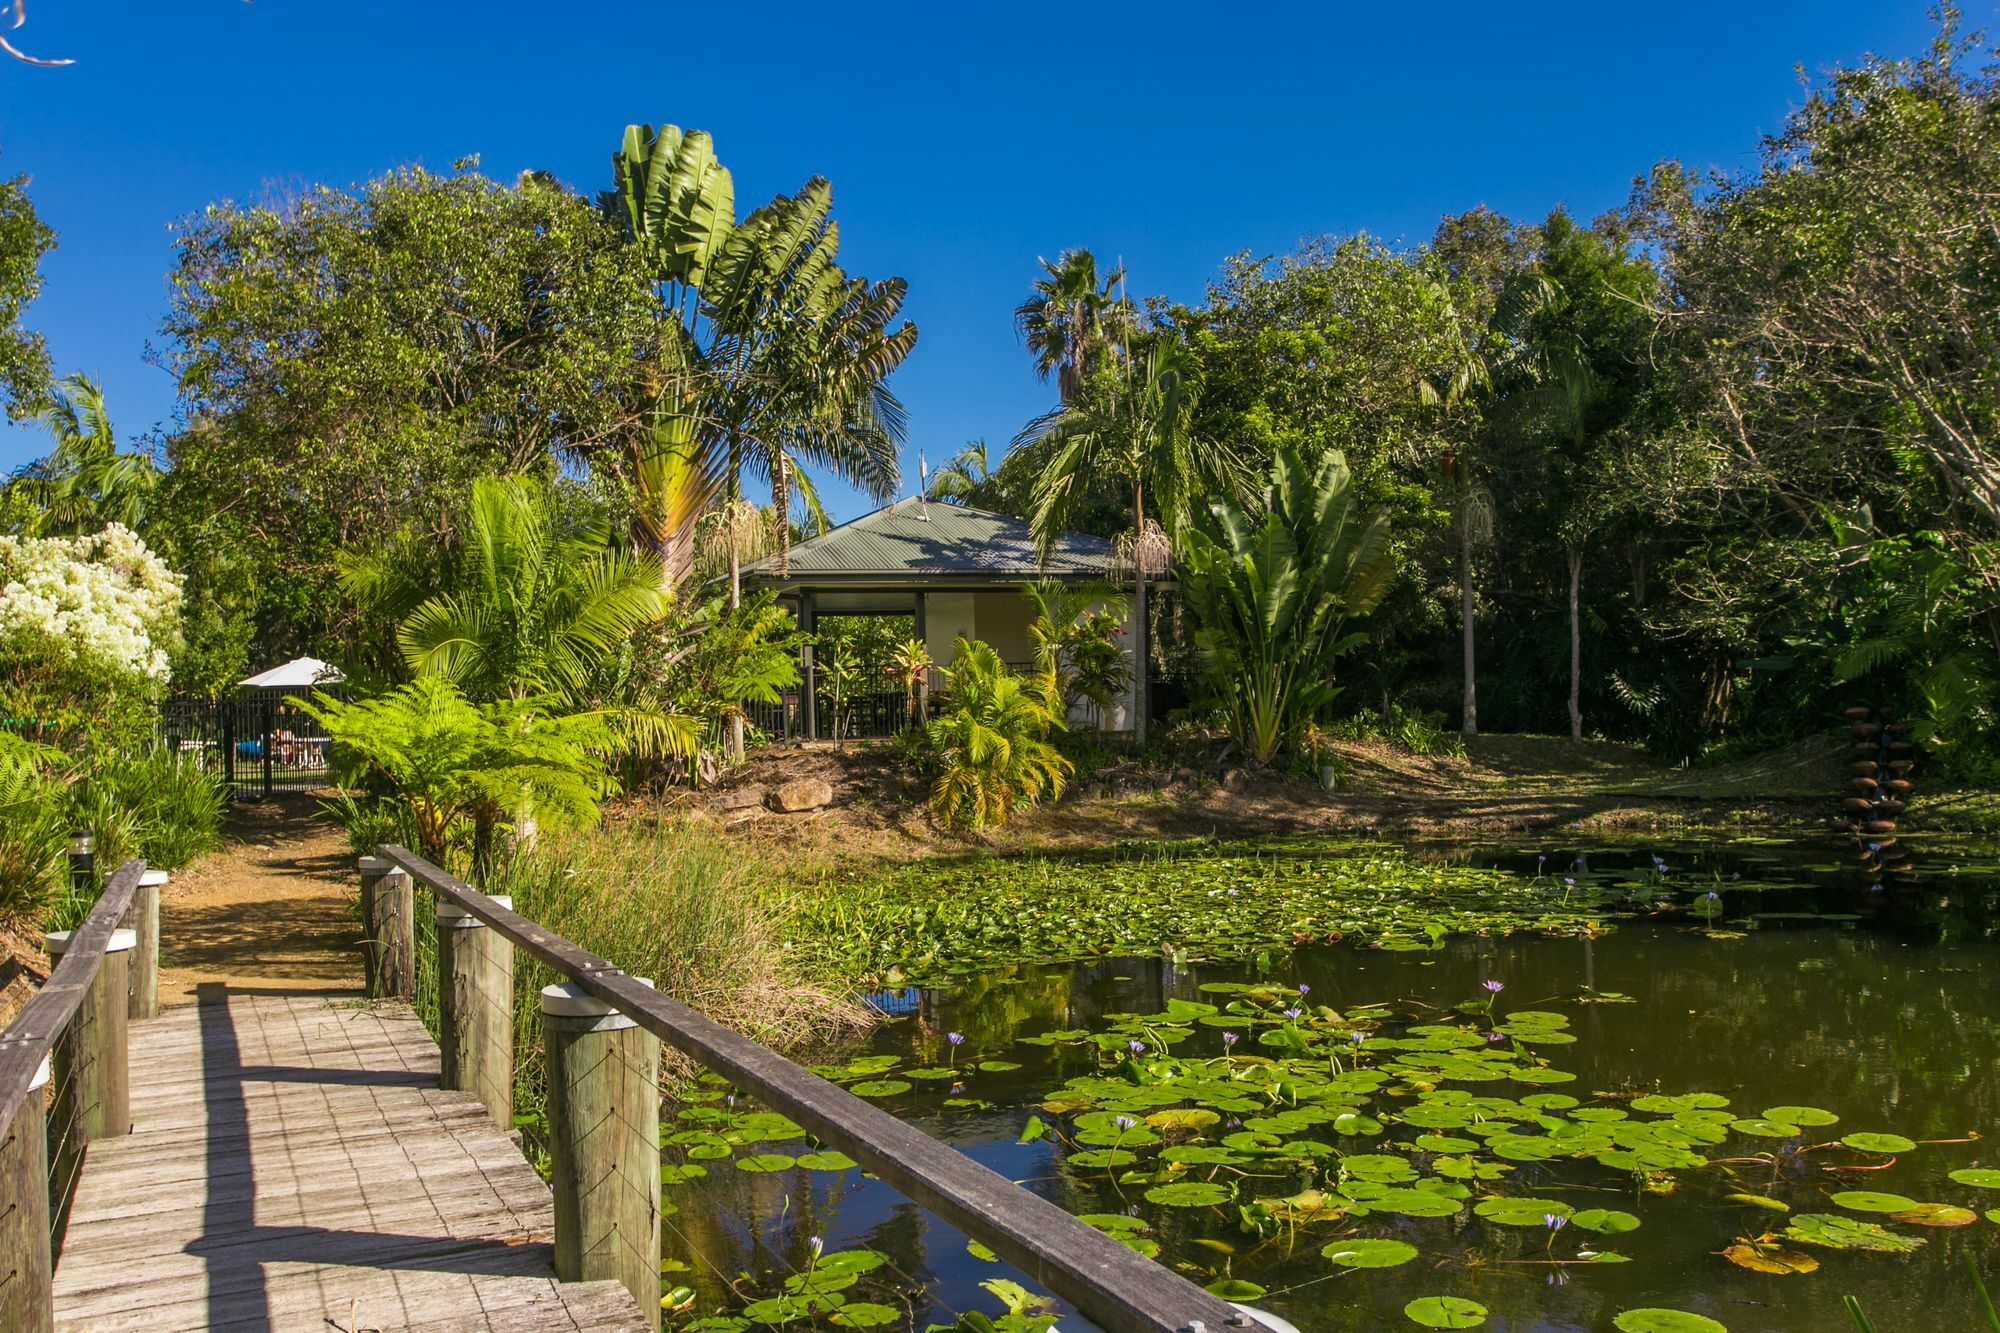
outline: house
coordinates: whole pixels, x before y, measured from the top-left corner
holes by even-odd
[[[787,572],[781,575],[776,555],[746,565],[741,575],[746,589],[774,589],[809,635],[827,616],[907,616],[935,664],[950,665],[959,636],[986,641],[1010,664],[1024,668],[1031,662],[1030,605],[1021,595],[1022,584],[1042,580],[1095,584],[1123,581],[1111,541],[1067,533],[1040,559],[1028,523],[1013,517],[936,501],[905,498],[791,547]],[[761,729],[786,736],[831,736],[833,724],[810,646],[801,663],[804,686],[797,697],[754,717]],[[868,683],[846,722],[845,735],[888,735],[905,723],[908,709],[900,691]],[[1130,728],[1130,695],[1101,722],[1110,731]]]

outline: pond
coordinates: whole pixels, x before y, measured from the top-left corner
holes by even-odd
[[[1203,1284],[1315,1331],[1399,1328],[1828,1330],[1851,1327],[1840,1298],[1852,1294],[1879,1328],[1975,1327],[1979,1300],[1965,1258],[2000,1274],[2000,1141],[1985,1136],[2000,1127],[2000,866],[1960,851],[1925,850],[1896,874],[1848,867],[1830,844],[1742,843],[1695,847],[1412,849],[1412,855],[1479,864],[1557,889],[1568,878],[1633,909],[1605,935],[1455,935],[1420,948],[1311,944],[1246,963],[1143,957],[988,967],[945,988],[883,996],[897,1016],[829,1071],[848,1086]],[[972,1309],[998,1317],[1029,1294],[962,1236],[766,1116],[710,1086],[670,1130],[666,1284],[691,1286],[708,1327],[926,1325]]]

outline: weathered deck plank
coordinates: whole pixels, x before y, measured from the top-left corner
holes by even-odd
[[[617,1283],[557,1284],[552,1276],[550,1195],[509,1138],[489,1121],[472,1095],[437,1088],[438,1049],[407,1008],[312,995],[256,994],[212,988],[196,1003],[132,1025],[132,1135],[92,1145],[54,1279],[58,1329],[352,1329],[630,1331],[647,1327],[629,1295]]]

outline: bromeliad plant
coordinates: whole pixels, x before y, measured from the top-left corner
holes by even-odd
[[[471,703],[449,680],[426,675],[380,698],[350,702],[323,697],[314,702],[293,700],[327,729],[344,785],[360,784],[404,802],[412,813],[422,855],[444,865],[461,833],[470,833],[472,873],[482,878],[492,870],[496,834],[504,824],[522,830],[593,825],[599,818],[598,800],[618,791],[604,761],[630,742],[614,715],[602,712],[552,715],[545,699],[505,699],[483,704]]]
[[[1369,612],[1389,589],[1396,570],[1387,517],[1358,512],[1344,456],[1335,451],[1309,466],[1294,449],[1278,450],[1257,519],[1227,499],[1211,505],[1211,520],[1192,529],[1187,540],[1180,588],[1199,628],[1195,636],[1207,692],[1228,714],[1235,739],[1260,763],[1269,763],[1336,695],[1333,675],[1335,660],[1365,637],[1347,630],[1348,621]]]
[[[1018,805],[1060,796],[1072,767],[1047,739],[1063,729],[1053,677],[1045,673],[1025,678],[1012,673],[988,643],[960,638],[958,655],[948,671],[948,686],[936,717],[925,726],[926,741],[937,769],[931,792],[932,813],[945,825],[979,829],[1006,823]]]

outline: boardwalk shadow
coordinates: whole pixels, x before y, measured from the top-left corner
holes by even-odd
[[[546,1238],[486,1239],[333,1229],[308,1224],[270,1225],[258,1221],[259,1190],[247,1086],[260,1083],[317,1084],[332,1088],[435,1088],[435,1076],[419,1071],[245,1064],[237,1020],[244,1010],[231,1008],[231,1000],[258,990],[205,982],[196,988],[206,1123],[202,1236],[185,1247],[185,1253],[203,1260],[207,1325],[247,1329],[274,1328],[270,1282],[272,1265],[290,1264],[499,1276],[552,1273],[552,1249]]]

